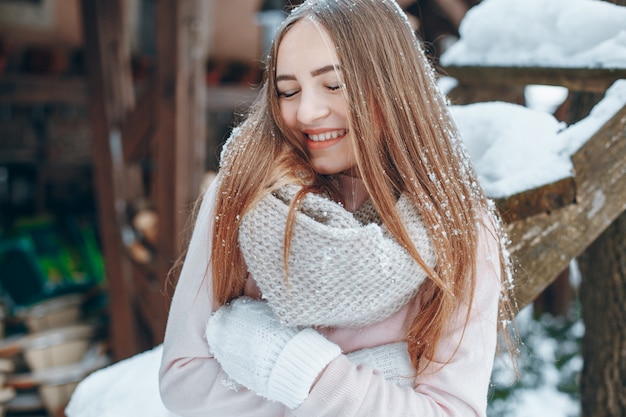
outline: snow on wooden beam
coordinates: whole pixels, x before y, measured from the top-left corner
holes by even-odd
[[[515,268],[516,294],[520,308],[529,303],[539,295],[568,265],[571,260],[583,252],[621,214],[626,210],[626,105],[576,152],[572,158],[574,164],[576,189],[575,204],[570,204],[564,207],[514,221],[506,225],[512,242],[511,253]]]

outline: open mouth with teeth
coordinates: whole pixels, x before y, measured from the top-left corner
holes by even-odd
[[[327,148],[332,146],[343,139],[349,131],[346,129],[340,129],[317,134],[307,134],[307,147],[311,150],[319,150]]]
[[[326,140],[336,139],[340,137],[344,137],[347,132],[347,130],[343,129],[344,130],[339,130],[327,132],[319,134],[313,134],[307,135],[308,139],[315,142],[328,141]]]

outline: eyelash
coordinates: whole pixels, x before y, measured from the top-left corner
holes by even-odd
[[[293,92],[278,92],[278,97],[281,98],[289,98],[297,94],[297,91]]]
[[[281,98],[289,98],[295,95],[300,91],[298,89],[297,91],[291,92],[278,92],[278,97]],[[333,92],[339,90],[345,86],[344,82],[336,85],[330,85],[326,87],[329,91]]]

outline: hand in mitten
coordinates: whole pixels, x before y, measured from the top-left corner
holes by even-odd
[[[394,383],[399,386],[413,386],[416,372],[412,364],[408,351],[407,342],[398,342],[369,348],[363,349],[347,354],[348,359],[355,364],[370,366],[383,375],[385,379]]]
[[[319,374],[334,358],[342,353],[339,347],[311,328],[301,330],[296,327],[287,327],[280,323],[266,302],[241,297],[219,308],[210,318],[206,330],[206,336],[214,356],[231,379],[260,395],[268,399],[280,402],[291,408],[296,408],[306,399],[313,383]]]

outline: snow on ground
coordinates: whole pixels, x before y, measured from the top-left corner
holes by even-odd
[[[526,306],[517,316],[517,326],[522,342],[518,359],[519,377],[516,381],[513,369],[505,356],[497,356],[494,367],[488,413],[488,417],[567,417],[580,415],[580,401],[578,385],[578,379],[583,363],[580,347],[584,331],[584,325],[581,318],[579,305],[575,302],[568,316],[555,318],[549,315],[544,315],[538,319],[533,317],[533,305]]]
[[[153,349],[134,356],[93,373],[78,385],[65,412],[68,417],[135,417],[139,416],[154,417],[176,417],[166,410],[160,398],[158,388],[158,373],[162,351],[162,344]]]

